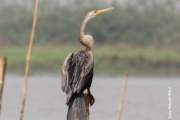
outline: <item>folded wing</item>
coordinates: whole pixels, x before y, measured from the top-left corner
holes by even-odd
[[[67,104],[70,101],[71,97],[75,94],[77,94],[87,88],[88,84],[91,84],[91,82],[87,82],[91,79],[92,79],[93,71],[93,58],[87,53],[83,51],[81,51],[76,54],[72,53],[69,54],[65,60],[62,69],[62,79],[61,77],[62,85],[62,89],[65,93],[66,91],[67,99]]]

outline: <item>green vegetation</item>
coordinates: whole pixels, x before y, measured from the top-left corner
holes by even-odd
[[[177,1],[173,0],[163,0],[161,3],[157,0],[137,0],[133,4],[131,0],[127,0],[126,4],[118,4],[117,0],[113,0],[109,5],[103,0],[82,0],[66,1],[65,5],[58,4],[58,0],[42,0],[40,4],[40,9],[38,17],[38,21],[36,35],[36,44],[49,43],[67,43],[69,42],[74,43],[78,38],[78,30],[81,22],[83,18],[88,11],[96,9],[107,8],[107,6],[114,6],[114,10],[110,12],[99,17],[95,18],[88,23],[86,29],[86,33],[92,34],[97,43],[107,43],[105,44],[123,43],[137,45],[143,45],[150,46],[148,45],[159,46],[180,45],[180,14],[179,10],[176,6]],[[0,41],[1,44],[5,43],[21,45],[29,42],[29,36],[32,24],[33,4],[33,0],[24,0],[24,2],[31,3],[30,5],[22,4],[17,4],[15,0],[14,0],[13,4],[1,4],[4,1],[0,1]]]
[[[106,74],[110,75],[114,74],[119,75],[123,74],[124,71],[128,70],[131,74],[138,75],[153,75],[151,74],[160,75],[180,75],[180,52],[176,49],[168,48],[164,49],[164,48],[159,49],[151,47],[145,48],[134,48],[130,46],[126,48],[123,48],[118,45],[114,46],[105,46],[97,46],[94,52],[95,66],[95,70],[96,74]],[[31,66],[31,73],[38,73],[42,72],[47,73],[60,73],[63,62],[67,55],[71,52],[75,52],[83,48],[82,46],[72,45],[64,45],[62,46],[38,46],[34,47],[32,55]],[[27,48],[23,47],[0,47],[0,55],[6,55],[8,58],[8,71],[11,73],[19,73],[23,74],[25,63]]]
[[[31,65],[31,72],[34,73],[44,72],[55,73],[59,73],[61,70],[62,63],[69,52],[74,52],[79,50],[84,47],[76,45],[78,40],[78,33],[79,27],[84,16],[91,10],[105,8],[113,6],[114,9],[106,14],[99,16],[88,22],[85,32],[92,35],[96,44],[101,45],[95,48],[95,72],[101,74],[121,74],[127,70],[132,74],[145,75],[145,74],[168,75],[180,75],[180,12],[176,4],[179,1],[173,0],[135,0],[135,3],[130,0],[125,0],[124,4],[118,3],[118,0],[112,0],[111,3],[107,3],[103,0],[68,0],[63,4],[59,4],[60,0],[41,0],[40,2],[38,19],[35,40],[35,47],[33,51]],[[4,0],[0,0],[0,56],[4,55],[8,57],[8,71],[12,73],[23,73],[25,66],[25,62],[27,50],[26,46],[29,42],[29,38],[32,25],[32,20],[34,0],[25,0],[20,3],[15,0],[10,3]]]

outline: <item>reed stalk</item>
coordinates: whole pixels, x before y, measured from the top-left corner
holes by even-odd
[[[118,112],[118,117],[117,115],[118,119],[119,120],[121,120],[122,116],[123,108],[125,98],[125,94],[127,85],[128,76],[128,72],[125,72],[125,73],[123,81],[122,90],[121,91],[120,100]]]
[[[6,68],[6,64],[7,60],[6,57],[2,57],[1,59],[0,57],[0,116],[1,114],[2,100],[3,89],[4,87],[4,83]]]
[[[31,55],[33,44],[35,32],[36,25],[37,21],[38,9],[39,2],[40,1],[36,0],[35,4],[34,13],[33,22],[32,29],[31,33],[29,46],[27,56],[26,62],[25,73],[24,85],[23,90],[23,94],[21,107],[20,116],[20,120],[23,120],[24,109],[26,100],[27,89],[28,83],[29,70],[30,62]]]

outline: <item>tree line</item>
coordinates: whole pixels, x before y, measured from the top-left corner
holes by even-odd
[[[77,42],[78,38],[78,33],[81,22],[87,12],[91,10],[104,8],[113,6],[114,10],[90,20],[86,26],[85,33],[92,35],[97,43],[103,44],[104,43],[109,44],[124,43],[136,45],[175,45],[180,44],[180,11],[176,5],[178,1],[172,0],[164,0],[164,2],[158,2],[155,0],[138,0],[134,3],[129,0],[122,4],[118,0],[114,0],[110,3],[106,2],[94,0],[86,0],[88,1],[80,0],[68,0],[64,3],[57,2],[59,0],[54,0],[54,2],[46,0],[42,0],[40,3],[40,7],[37,26],[35,39],[36,43],[40,44],[45,43],[51,43],[55,44],[62,43],[66,43],[70,42],[73,43]],[[24,44],[28,42],[32,24],[33,9],[33,5],[34,1],[25,0],[24,2],[20,3],[14,0],[14,2],[8,3],[2,0],[0,2],[0,43],[17,44]]]

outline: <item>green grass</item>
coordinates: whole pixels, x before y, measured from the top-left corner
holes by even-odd
[[[177,49],[167,48],[163,48],[157,49],[153,47],[143,48],[121,48],[116,45],[110,46],[104,45],[106,46],[96,46],[94,53],[95,67],[95,71],[97,74],[116,75],[121,75],[124,71],[128,71],[132,74],[141,75],[149,75],[153,74],[160,75],[180,75],[180,51]],[[76,52],[84,47],[75,45],[53,46],[49,46],[35,46],[33,49],[31,63],[31,73],[56,73],[60,73],[63,62],[67,55],[71,52]],[[26,47],[16,47],[8,46],[2,47],[1,45],[0,50],[0,56],[7,56],[8,60],[8,72],[13,73],[18,73],[23,74],[24,72],[27,49]]]

